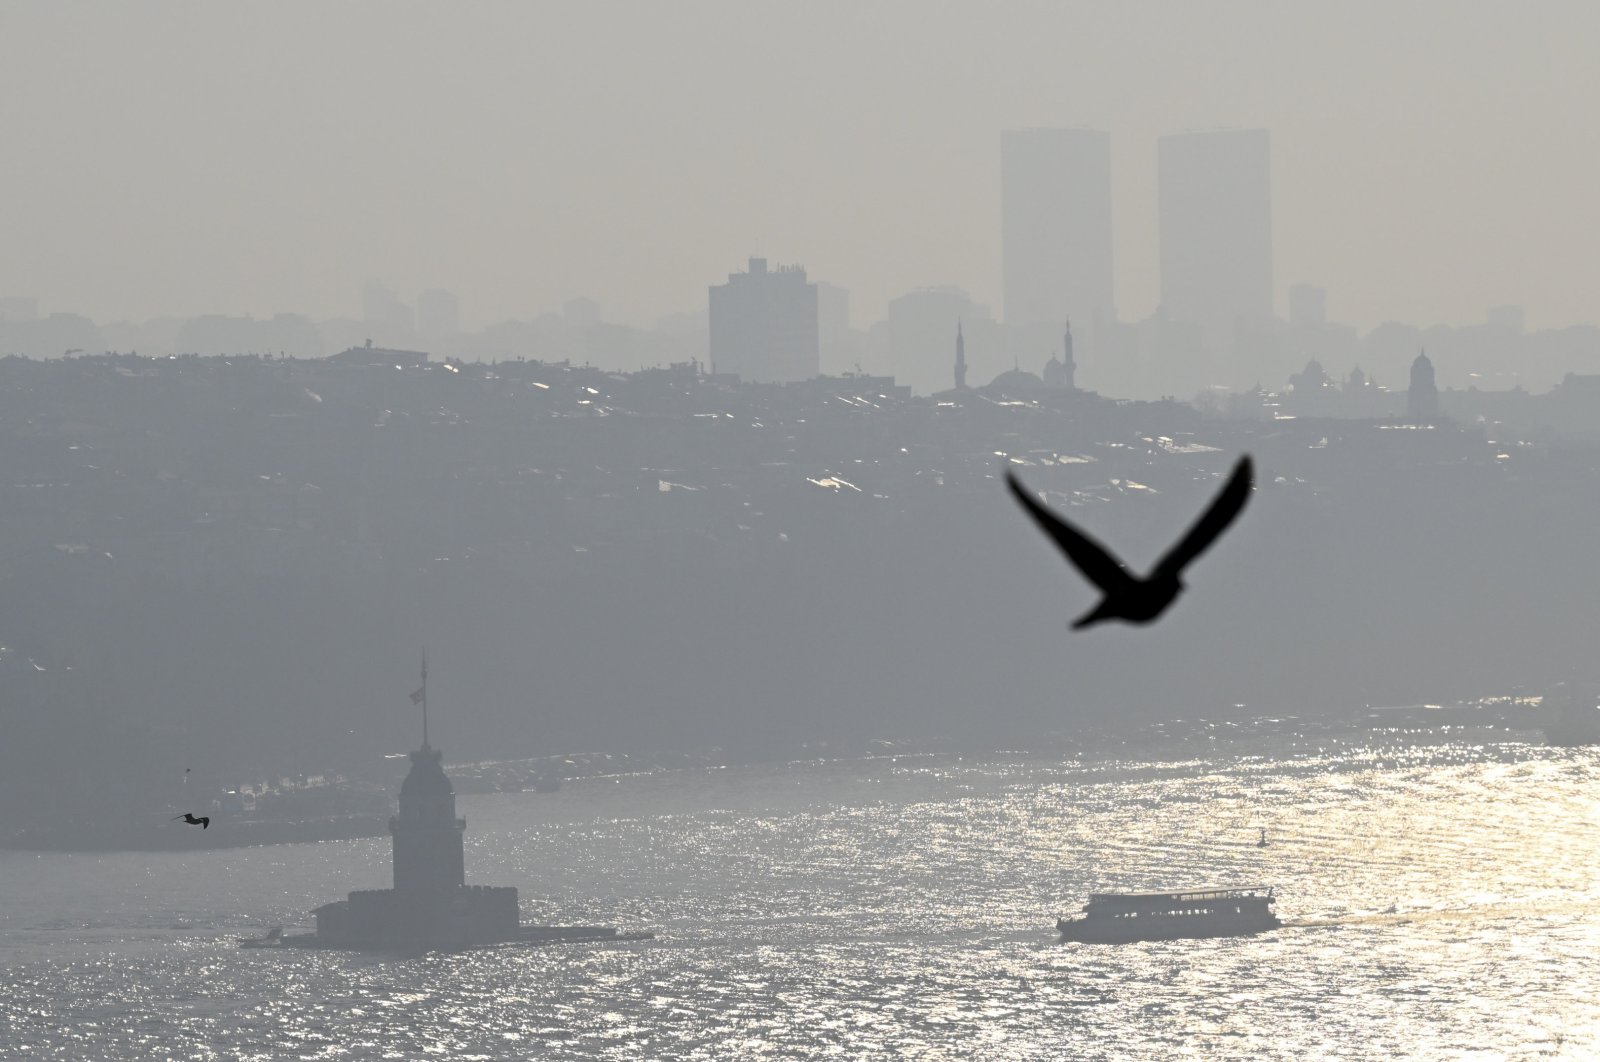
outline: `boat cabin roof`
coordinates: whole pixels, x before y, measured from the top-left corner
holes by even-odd
[[[1212,887],[1166,891],[1131,893],[1090,893],[1090,903],[1145,903],[1155,901],[1170,901],[1187,902],[1221,899],[1254,898],[1270,898],[1272,893],[1271,886],[1254,885],[1244,886]]]

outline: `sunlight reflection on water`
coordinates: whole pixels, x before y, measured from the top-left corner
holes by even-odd
[[[1160,1057],[1185,1052],[1208,1058],[1589,1057],[1599,1051],[1595,915],[1600,909],[1598,754],[1513,743],[1432,743],[1358,734],[1208,744],[1206,758],[1119,755],[1116,760],[902,758],[659,774],[576,783],[557,793],[467,797],[469,880],[520,886],[525,916],[656,928],[653,944],[491,950],[399,960],[330,952],[236,951],[232,938],[273,922],[304,923],[307,910],[352,888],[387,884],[387,843],[378,840],[178,854],[54,855],[0,853],[0,953],[7,1005],[0,1014],[0,1056],[32,1058],[506,1058],[946,1057],[1007,1059]],[[1091,890],[1256,881],[1277,885],[1284,930],[1253,939],[1100,946],[1055,945],[1052,924]]]

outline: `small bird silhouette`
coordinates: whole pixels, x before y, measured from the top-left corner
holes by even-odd
[[[206,816],[201,816],[197,817],[191,812],[187,812],[181,815],[172,817],[174,821],[181,819],[186,823],[192,825],[199,825],[204,829],[208,829],[210,818]]]
[[[1117,619],[1136,624],[1149,623],[1161,615],[1184,589],[1180,573],[1207,548],[1237,516],[1249,498],[1253,480],[1251,459],[1246,455],[1238,461],[1229,480],[1208,509],[1144,579],[1134,576],[1115,555],[1048,509],[1008,469],[1006,478],[1010,489],[1036,523],[1104,595],[1094,609],[1070,624],[1076,630],[1107,620]]]

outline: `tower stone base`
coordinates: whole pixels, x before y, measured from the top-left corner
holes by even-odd
[[[517,888],[511,887],[461,886],[441,891],[416,891],[391,889],[351,891],[346,900],[329,903],[314,910],[317,940],[334,946],[455,948],[481,946],[520,938]]]

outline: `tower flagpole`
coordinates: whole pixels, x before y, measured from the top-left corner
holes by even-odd
[[[423,730],[423,748],[429,748],[427,710],[427,680],[426,653],[425,648],[422,652],[421,677],[421,698]]]

